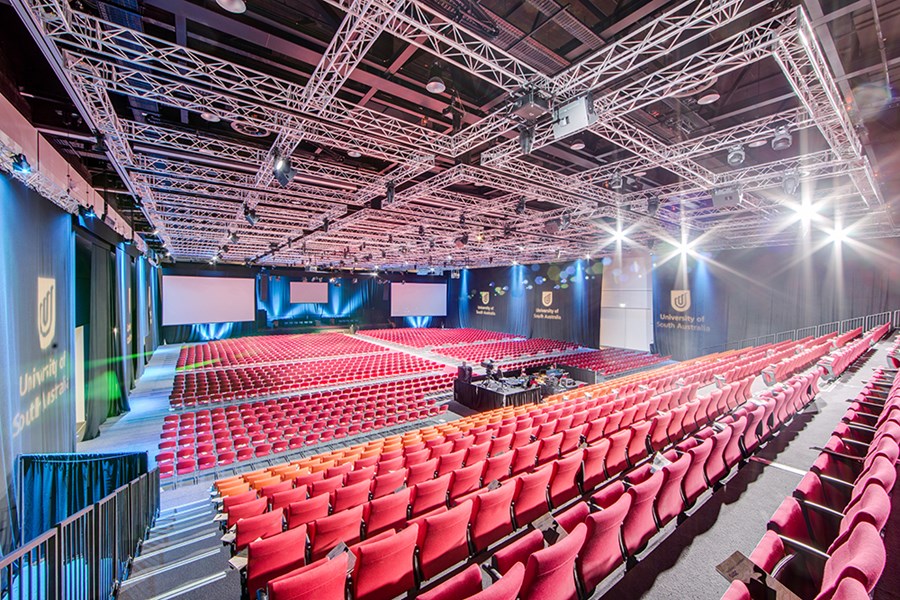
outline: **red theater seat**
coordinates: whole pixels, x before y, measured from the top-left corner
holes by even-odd
[[[413,558],[416,548],[418,526],[414,524],[396,534],[360,543],[351,549],[357,560],[351,575],[353,596],[357,600],[389,600],[411,589],[415,584],[413,565]]]
[[[345,600],[345,584],[347,575],[348,561],[346,553],[341,553],[334,559],[330,560],[326,558],[291,572],[268,583],[268,600]]]

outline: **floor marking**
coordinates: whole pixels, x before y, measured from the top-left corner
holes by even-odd
[[[220,533],[216,531],[212,531],[203,535],[188,539],[178,543],[160,548],[136,557],[132,561],[136,563],[144,559],[158,555],[170,550],[188,546],[206,539],[216,537]]]
[[[148,600],[167,600],[198,589],[216,581],[218,581],[226,577],[227,571],[222,571],[198,580],[186,583],[181,586],[158,595],[151,598]]]
[[[760,457],[755,456],[748,459],[768,466],[771,466],[778,469],[801,476],[801,477],[806,475],[808,471],[801,470],[790,466],[768,460]]]
[[[221,553],[219,548],[214,548],[198,555],[192,555],[171,563],[168,563],[157,568],[143,572],[133,577],[127,579],[121,584],[124,587],[144,580],[190,564],[203,559],[218,555]]]

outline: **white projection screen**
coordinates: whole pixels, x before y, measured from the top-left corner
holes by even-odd
[[[447,316],[447,284],[415,283],[405,283],[392,282],[390,290],[391,296],[391,317],[420,316]]]
[[[290,303],[294,304],[301,303],[329,303],[329,282],[296,282],[292,281],[290,284]]]
[[[176,325],[231,322],[254,321],[256,316],[255,278],[198,277],[169,275],[162,278],[162,301],[163,325]]]

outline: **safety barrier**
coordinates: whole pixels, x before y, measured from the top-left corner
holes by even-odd
[[[115,491],[94,504],[74,514],[20,548],[0,559],[0,592],[3,597],[12,599],[81,600],[94,600],[115,595],[119,585],[127,576],[131,563],[159,510],[159,470],[153,469]]]

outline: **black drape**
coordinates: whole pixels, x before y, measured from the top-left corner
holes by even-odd
[[[21,484],[20,493],[20,504],[22,508],[22,520],[23,542],[27,542],[73,514],[113,492],[117,488],[147,472],[148,460],[146,451],[111,454],[42,454],[20,455],[17,467]]]
[[[600,262],[579,260],[569,263],[531,265],[463,270],[459,279],[450,279],[448,314],[447,324],[452,327],[469,327],[510,333],[526,337],[551,339],[571,342],[590,347],[597,347],[599,343],[602,266]]]
[[[86,339],[87,349],[85,367],[85,429],[83,440],[94,439],[99,433],[99,427],[108,417],[118,415],[128,410],[127,397],[122,375],[121,350],[117,342],[119,331],[117,327],[118,317],[115,281],[115,258],[112,249],[99,242],[78,246],[89,253],[89,261],[79,261],[79,265],[89,265],[89,276],[79,278],[78,296],[83,302],[86,298],[89,303],[87,312]]]

